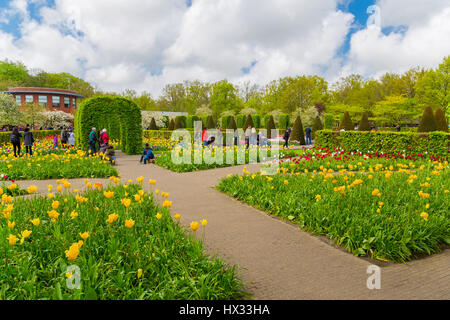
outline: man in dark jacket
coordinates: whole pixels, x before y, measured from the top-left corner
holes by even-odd
[[[306,129],[305,128],[306,140],[306,145],[308,145],[312,144],[311,135],[312,131],[310,127],[308,125]]]
[[[35,141],[33,134],[27,126],[24,131],[24,144],[26,148],[26,153],[32,156],[32,148],[33,144]]]
[[[89,148],[86,155],[87,156],[89,155],[89,151],[91,151],[92,156],[93,155],[97,153],[96,148],[97,137],[96,128],[94,127],[89,135],[89,141],[88,139],[89,147]]]
[[[18,127],[14,127],[11,134],[10,135],[10,140],[13,146],[14,152],[14,156],[17,157],[17,153],[20,157],[21,150],[20,141],[21,136],[22,138],[22,134],[19,132]],[[16,149],[18,150],[16,154]]]
[[[284,141],[285,139],[285,145],[284,143],[283,148],[289,148],[288,144],[290,136],[290,130],[288,129],[287,128],[283,136]]]

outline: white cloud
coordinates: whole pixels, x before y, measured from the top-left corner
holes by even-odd
[[[383,34],[379,28],[373,26],[355,33],[352,37],[351,42],[351,49],[349,53],[347,63],[343,69],[343,75],[347,75],[351,73],[357,73],[367,76],[373,76],[377,77],[387,72],[403,72],[413,67],[418,66],[429,68],[437,66],[442,60],[446,56],[450,54],[450,15],[450,7],[437,13],[422,24],[412,24],[406,33],[402,34],[398,33]]]
[[[353,15],[336,10],[337,3],[348,4],[349,0],[323,0],[319,1],[301,0],[195,0],[188,9],[185,0],[128,0],[56,0],[53,7],[41,7],[39,22],[31,18],[28,3],[42,4],[46,0],[11,0],[9,8],[0,12],[0,22],[10,19],[13,15],[21,17],[20,29],[21,37],[17,39],[0,30],[0,59],[20,60],[30,67],[43,69],[52,72],[70,72],[96,84],[100,89],[120,91],[130,87],[139,91],[147,90],[157,96],[165,84],[190,80],[215,81],[225,79],[238,83],[249,80],[261,84],[284,76],[304,74],[322,74],[332,81],[340,74],[358,72],[370,77],[385,71],[405,70],[416,65],[434,66],[449,52],[449,6],[438,0],[430,0],[425,7],[420,0],[379,0],[383,26],[407,25],[410,29],[403,35],[392,33],[387,36],[374,29],[365,29],[353,34],[348,59],[342,68],[342,57],[336,56],[352,25]],[[248,68],[257,61],[246,75],[241,68]]]

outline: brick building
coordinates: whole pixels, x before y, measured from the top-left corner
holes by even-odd
[[[44,106],[49,110],[55,111],[58,110],[74,114],[78,105],[77,100],[85,97],[73,91],[60,89],[42,88],[33,88],[19,87],[17,88],[11,88],[7,91],[3,92],[13,95],[16,102],[22,107],[29,103],[40,104]]]

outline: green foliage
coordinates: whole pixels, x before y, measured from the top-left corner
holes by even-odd
[[[8,94],[0,93],[0,125],[18,125],[22,123],[23,114],[20,112],[18,104],[14,100],[12,96]]]
[[[312,128],[313,132],[314,132],[318,131],[323,130],[323,126],[322,121],[321,121],[319,116],[317,116],[314,121]]]
[[[236,124],[235,119],[232,115],[228,123],[228,126],[225,128],[230,129],[237,130],[237,128],[238,128]]]
[[[156,124],[156,122],[154,118],[153,117],[150,123],[150,130],[158,130],[158,128]]]
[[[245,122],[246,120],[246,116],[242,114],[238,114],[236,118],[236,123],[238,128],[243,129],[244,127]]]
[[[329,114],[325,114],[325,126],[324,124],[325,129],[331,130],[334,129],[334,121],[335,123],[333,115]]]
[[[289,115],[287,114],[280,114],[278,122],[278,129],[280,129],[284,130],[289,127],[290,123]]]
[[[341,122],[340,129],[344,129],[345,131],[349,131],[354,130],[354,125],[352,120],[350,116],[348,111],[345,111]]]
[[[174,129],[182,129],[186,127],[186,117],[184,116],[176,116],[175,121],[175,125]]]
[[[221,119],[221,127],[224,128],[228,128],[228,125],[230,120],[232,116],[230,115],[223,115]]]
[[[383,152],[389,154],[397,154],[397,153],[409,155],[416,154],[423,154],[427,153],[434,156],[448,157],[448,142],[450,138],[450,134],[441,132],[422,133],[400,132],[365,132],[356,131],[334,132],[330,130],[323,130],[316,133],[316,139],[315,144],[319,147],[342,148],[348,151],[371,152]]]
[[[169,131],[173,131],[175,128],[175,124],[174,119],[171,119],[169,123],[168,129]]]
[[[273,116],[271,115],[270,114],[268,121],[266,122],[267,136],[268,139],[272,139],[272,129],[276,129],[276,128]]]
[[[207,124],[206,128],[208,129],[212,129],[216,128],[216,124],[213,118],[213,116],[208,116],[207,123]]]
[[[255,115],[251,115],[253,123],[254,123],[255,128],[259,129],[260,127],[261,129],[261,116],[257,114]]]
[[[194,115],[189,115],[188,117],[187,115],[186,122],[186,128],[189,129],[193,129],[194,127],[195,122],[200,120],[198,116]]]
[[[367,114],[368,113],[364,112],[361,120],[358,126],[358,131],[370,131],[371,129],[370,123],[369,123]]]
[[[270,114],[266,114],[263,116],[263,120],[264,128],[267,128],[269,119],[270,119],[271,115]]]
[[[137,154],[141,152],[142,144],[142,118],[141,111],[137,105],[131,100],[120,97],[97,97],[87,99],[81,103],[77,111],[74,122],[77,145],[84,149],[87,149],[88,143],[88,138],[92,128],[96,127],[97,129],[106,128],[112,141],[116,139],[120,141],[121,149],[125,154]]]
[[[253,129],[254,125],[253,120],[251,115],[248,115],[244,124],[243,129],[246,130],[250,125]]]
[[[305,145],[306,143],[305,139],[305,135],[302,123],[300,116],[297,116],[296,120],[295,120],[293,128],[291,133],[290,140],[293,141],[297,141],[301,144],[299,145]]]
[[[14,82],[20,83],[24,81],[29,77],[28,72],[26,66],[19,62],[14,62],[7,60],[3,61],[0,61],[0,78],[3,80],[10,80]]]
[[[237,95],[237,91],[233,85],[233,84],[225,80],[216,82],[212,86],[212,93],[210,99],[210,105],[213,112],[213,116],[218,119],[221,113],[227,110],[239,111],[241,103]]]
[[[439,131],[448,132],[448,123],[443,110],[440,108],[439,108],[435,111],[434,116],[434,117],[436,125],[436,130]]]
[[[418,132],[429,132],[436,131],[437,128],[436,123],[434,118],[434,114],[432,108],[429,106],[427,106],[424,111],[421,120],[418,130]]]

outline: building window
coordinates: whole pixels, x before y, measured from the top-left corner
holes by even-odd
[[[72,102],[74,102],[72,104],[73,108],[77,108],[77,105],[76,98],[73,98]]]
[[[33,103],[33,96],[31,95],[26,95],[25,97],[26,103]]]
[[[21,96],[20,95],[16,95],[15,98],[16,103],[20,105],[21,105]]]
[[[64,100],[64,106],[67,108],[71,107],[70,106],[70,98],[65,97]]]
[[[41,96],[40,94],[39,99],[39,103],[40,105],[47,106],[47,96]]]
[[[60,107],[60,97],[58,96],[52,96],[52,106],[58,108]]]

